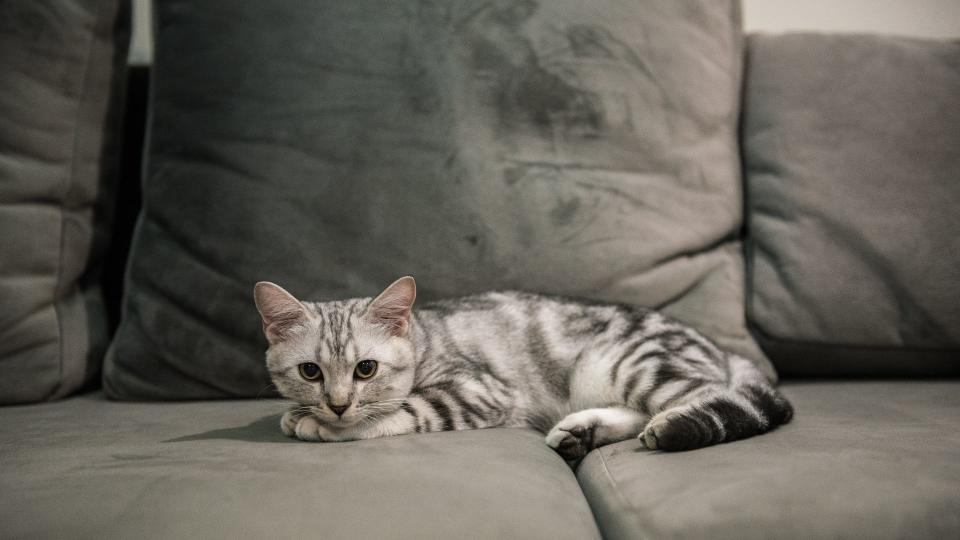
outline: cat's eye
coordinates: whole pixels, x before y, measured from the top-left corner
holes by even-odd
[[[311,362],[301,363],[298,367],[300,375],[305,379],[309,381],[314,381],[322,378],[322,373],[318,364]]]
[[[368,359],[358,363],[355,369],[355,374],[358,379],[368,379],[376,373],[378,365],[376,361]]]

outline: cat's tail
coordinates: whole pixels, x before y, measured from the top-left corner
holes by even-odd
[[[750,361],[738,356],[730,355],[730,381],[691,395],[689,399],[674,403],[653,416],[639,437],[648,448],[672,451],[693,449],[720,443],[742,439],[764,433],[793,419],[793,408],[788,401]]]

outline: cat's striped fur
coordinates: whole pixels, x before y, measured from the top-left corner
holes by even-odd
[[[648,448],[668,450],[690,449],[760,434],[790,420],[792,407],[750,361],[723,351],[695,330],[651,310],[626,305],[604,304],[516,292],[494,292],[427,304],[412,311],[416,287],[412,278],[401,278],[376,298],[315,303],[299,302],[275,284],[259,283],[254,293],[268,339],[267,367],[280,394],[301,404],[286,413],[281,422],[284,433],[304,440],[343,441],[408,433],[523,425],[545,432],[547,444],[569,459],[581,457],[597,446],[639,436]],[[367,358],[377,363],[376,375],[364,381],[355,376],[356,365]],[[298,365],[314,362],[322,372],[317,381],[304,380]]]

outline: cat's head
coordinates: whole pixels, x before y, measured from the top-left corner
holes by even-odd
[[[303,405],[303,409],[331,428],[344,428],[391,413],[399,408],[412,389],[414,377],[414,349],[409,336],[411,311],[416,295],[415,280],[409,276],[398,279],[375,298],[314,303],[300,301],[275,283],[259,282],[254,289],[254,296],[269,346],[266,357],[268,371],[280,394]]]

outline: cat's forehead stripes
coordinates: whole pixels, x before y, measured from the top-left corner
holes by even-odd
[[[360,354],[357,343],[356,334],[357,319],[362,315],[365,302],[360,300],[315,303],[311,306],[316,314],[319,322],[317,331],[319,338],[315,354],[317,358],[341,359],[347,357],[355,360]]]

